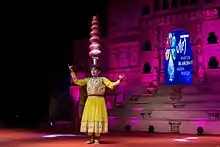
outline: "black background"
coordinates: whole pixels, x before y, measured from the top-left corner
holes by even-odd
[[[36,126],[40,121],[48,119],[48,112],[49,100],[51,91],[62,92],[68,92],[69,78],[69,71],[66,65],[73,62],[73,41],[77,39],[88,37],[91,25],[92,16],[97,14],[100,20],[103,35],[107,35],[106,26],[106,8],[107,4],[105,0],[101,2],[95,1],[85,1],[81,0],[80,2],[64,3],[60,1],[56,3],[27,3],[11,4],[6,7],[1,21],[4,26],[2,29],[3,34],[2,47],[2,63],[1,71],[2,75],[1,77],[2,93],[0,105],[0,121],[9,126],[18,126],[18,119],[21,126]]]

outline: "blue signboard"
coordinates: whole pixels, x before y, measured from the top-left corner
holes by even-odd
[[[164,56],[165,56],[164,60],[165,76],[165,85],[183,85],[190,84],[192,83],[193,61],[193,57],[192,48],[190,44],[189,33],[185,30],[175,30],[177,31],[170,32],[167,39],[165,43],[165,52]]]

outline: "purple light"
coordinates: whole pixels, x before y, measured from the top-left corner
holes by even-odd
[[[49,135],[44,135],[41,137],[46,138],[50,138],[63,137],[74,137],[78,136],[78,137],[83,135],[69,134],[51,134]]]

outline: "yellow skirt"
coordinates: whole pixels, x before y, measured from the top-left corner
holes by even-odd
[[[108,131],[108,118],[106,105],[104,97],[90,96],[89,96],[86,101],[85,106],[83,112],[81,123],[81,127],[80,130],[81,132],[94,133],[107,133]]]

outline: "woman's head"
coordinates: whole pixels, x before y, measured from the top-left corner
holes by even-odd
[[[100,70],[99,66],[95,65],[92,65],[91,70],[91,74],[94,78],[95,77],[100,75]]]

